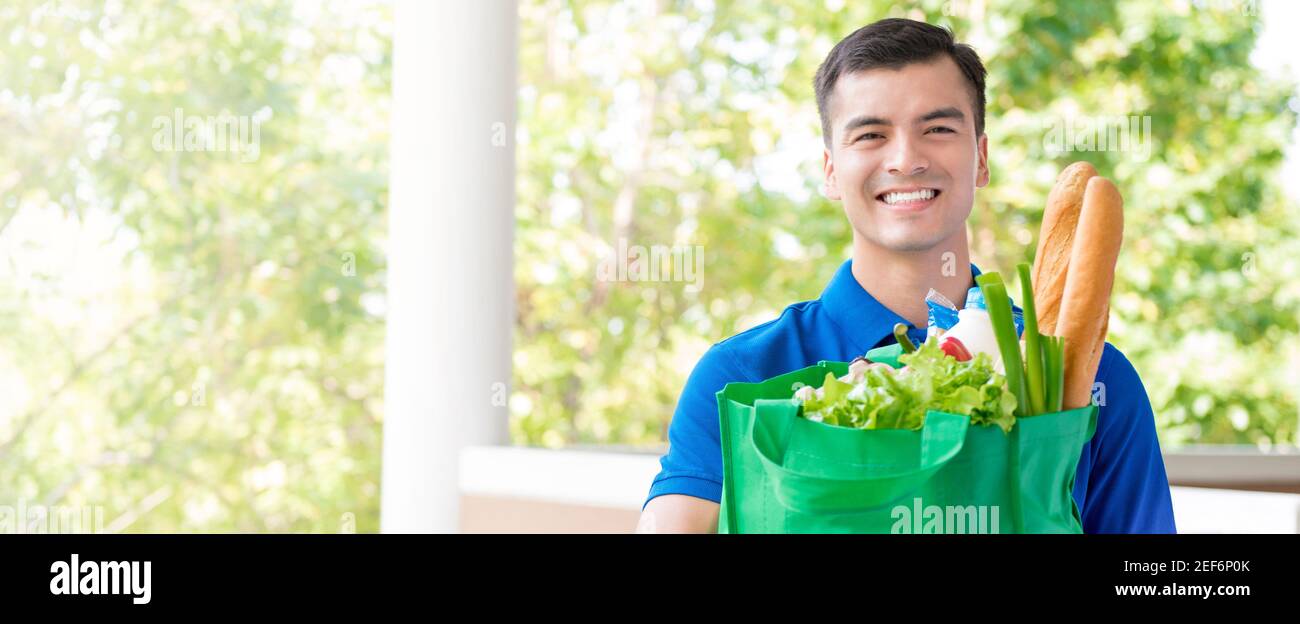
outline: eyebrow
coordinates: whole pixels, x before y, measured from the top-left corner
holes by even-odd
[[[965,114],[959,109],[952,106],[931,111],[917,118],[917,122],[922,123],[939,119],[950,119],[958,121],[965,121]],[[891,121],[882,117],[870,116],[858,116],[849,120],[844,127],[844,133],[846,134],[860,127],[874,125],[892,125]]]

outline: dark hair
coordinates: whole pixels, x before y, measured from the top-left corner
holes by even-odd
[[[824,140],[829,148],[832,134],[829,116],[829,102],[839,77],[845,74],[882,67],[896,69],[912,63],[929,61],[942,54],[949,55],[965,76],[973,92],[974,122],[977,136],[983,134],[985,109],[985,69],[975,50],[969,45],[956,43],[951,30],[922,22],[906,19],[890,18],[878,21],[858,29],[835,45],[817,71],[814,84]]]

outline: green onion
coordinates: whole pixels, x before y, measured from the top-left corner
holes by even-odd
[[[1056,358],[1054,364],[1054,372],[1055,376],[1054,383],[1055,387],[1054,392],[1054,411],[1060,411],[1063,407],[1063,387],[1065,372],[1064,366],[1066,346],[1064,337],[1055,337],[1054,357]]]
[[[916,347],[912,341],[907,337],[907,326],[902,323],[896,323],[893,328],[893,333],[898,343],[904,352],[909,353],[916,351]]]
[[[1063,338],[1054,336],[1043,336],[1043,345],[1045,377],[1045,408],[1048,413],[1061,411],[1061,406],[1063,387]]]
[[[1021,281],[1024,328],[1027,389],[1031,414],[1045,413],[1046,398],[1043,353],[1037,321],[1030,273],[1032,269],[1028,263],[1020,263],[1017,267]]]
[[[1012,314],[1010,301],[1001,277],[997,272],[992,272],[979,275],[976,280],[982,291],[1002,358],[1009,389],[1017,398],[1017,416],[1029,416],[1029,406],[1025,387],[1024,370],[1018,339]]]

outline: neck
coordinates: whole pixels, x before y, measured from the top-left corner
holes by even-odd
[[[931,287],[945,296],[960,309],[964,304],[967,290],[973,285],[966,234],[964,229],[950,240],[923,251],[911,252],[892,251],[864,241],[855,232],[853,242],[852,273],[859,284],[880,303],[906,320],[916,327],[926,327],[928,317],[925,297]]]

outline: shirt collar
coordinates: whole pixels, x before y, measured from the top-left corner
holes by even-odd
[[[911,327],[911,323],[882,304],[862,287],[852,275],[852,259],[843,263],[829,282],[821,296],[822,305],[839,329],[851,342],[856,352],[864,353],[892,334],[894,325],[901,322]],[[979,267],[971,263],[972,278],[981,274]],[[926,327],[921,327],[919,332],[924,333]]]

